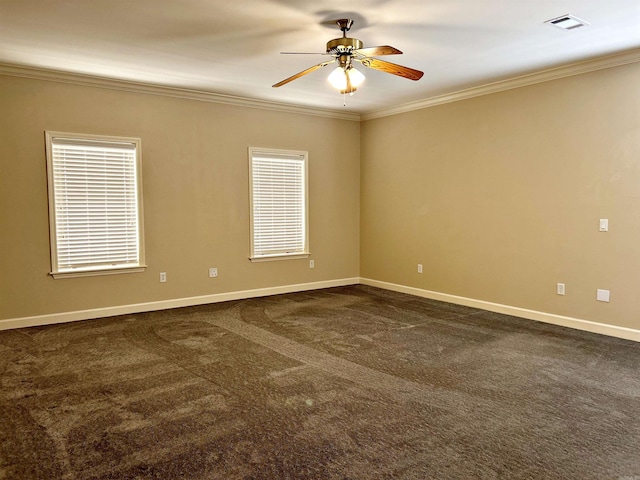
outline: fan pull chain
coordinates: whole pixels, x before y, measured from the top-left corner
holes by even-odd
[[[346,93],[347,92],[343,93],[343,106],[346,107]]]

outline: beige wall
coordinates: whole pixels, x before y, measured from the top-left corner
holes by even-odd
[[[640,64],[633,64],[407,113],[363,122],[361,133],[361,277],[449,294],[636,329],[640,329]],[[611,302],[607,304],[595,300],[597,287],[611,290]],[[598,218],[609,218],[610,232],[598,232]],[[556,295],[556,282],[566,283],[566,297]],[[417,274],[417,263],[424,264],[424,274]]]
[[[261,288],[358,277],[640,330],[640,190],[640,63],[364,122],[357,122],[0,76],[0,319],[6,319],[167,300]],[[44,130],[142,137],[146,252],[148,267],[146,273],[54,280],[50,275]],[[311,271],[306,260],[249,263],[248,145],[310,151],[310,213],[311,251],[317,267]],[[595,302],[596,288],[611,289],[611,304]],[[609,218],[610,232],[598,233],[598,218]],[[556,282],[566,283],[566,297],[555,295]],[[207,268],[217,266],[221,277],[208,279]],[[169,282],[160,285],[157,274],[166,270]],[[422,276],[415,271],[418,263],[425,265]]]
[[[359,122],[348,121],[65,84],[0,76],[0,319],[6,319],[174,299],[259,288],[357,277],[359,273]],[[44,130],[142,137],[142,148],[145,230],[147,271],[143,273],[52,280],[48,274],[50,265]],[[309,150],[310,249],[316,266],[310,270],[307,259],[257,263],[249,262],[248,150],[248,146]],[[216,266],[221,274],[217,279],[208,279],[208,268]],[[158,283],[160,271],[167,272],[168,283]]]

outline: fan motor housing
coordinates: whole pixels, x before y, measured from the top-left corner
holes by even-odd
[[[359,39],[346,37],[342,37],[331,40],[327,42],[326,51],[328,53],[335,53],[342,52],[351,51],[363,48],[363,43]]]

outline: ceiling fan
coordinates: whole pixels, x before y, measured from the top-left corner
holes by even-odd
[[[384,61],[373,57],[384,55],[403,54],[400,50],[387,45],[364,48],[363,42],[358,39],[347,37],[347,33],[355,22],[351,19],[340,19],[335,22],[342,32],[344,36],[328,41],[326,47],[326,52],[319,55],[329,55],[334,57],[333,59],[313,66],[273,85],[277,88],[334,62],[338,62],[339,66],[331,73],[328,79],[333,86],[343,94],[355,92],[364,79],[364,75],[354,68],[353,61],[359,62],[366,67],[389,73],[416,81],[423,77],[423,72],[418,70]],[[305,54],[297,52],[281,52],[285,54]]]

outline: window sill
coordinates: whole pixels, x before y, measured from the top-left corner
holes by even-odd
[[[55,279],[80,277],[95,276],[130,273],[140,273],[145,271],[147,265],[141,265],[143,266],[110,268],[95,270],[79,270],[60,272],[50,272],[50,275]]]
[[[277,261],[282,260],[299,259],[308,258],[311,254],[307,252],[303,253],[287,254],[267,255],[255,257],[249,257],[250,261],[255,263],[260,262]]]

